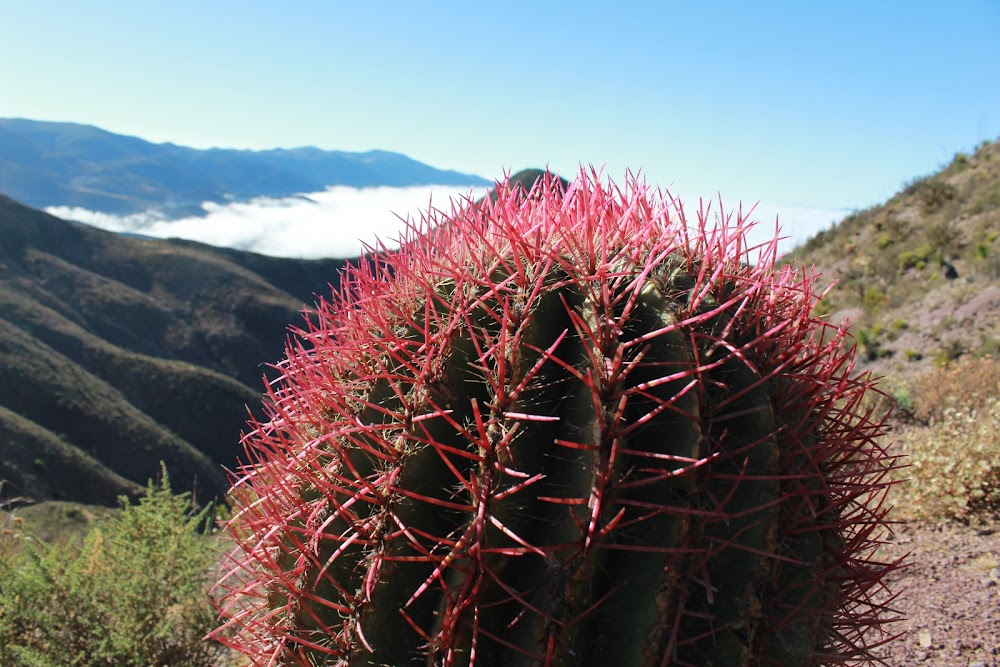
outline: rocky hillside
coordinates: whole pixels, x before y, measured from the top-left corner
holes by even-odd
[[[132,238],[64,221],[0,196],[0,498],[66,499],[113,505],[118,494],[134,492],[158,474],[160,460],[166,463],[177,490],[196,488],[202,496],[218,494],[226,486],[222,466],[232,467],[240,450],[238,441],[246,419],[246,406],[258,407],[266,365],[281,358],[288,325],[301,322],[301,310],[337,280],[340,260],[307,261],[279,259],[185,242]]]
[[[886,203],[853,214],[828,231],[822,232],[792,253],[788,259],[816,267],[837,284],[821,306],[834,321],[849,318],[866,363],[881,374],[910,375],[927,370],[935,361],[943,362],[968,354],[995,354],[1000,348],[1000,141],[982,143],[973,154],[959,154],[938,173],[914,180]]]

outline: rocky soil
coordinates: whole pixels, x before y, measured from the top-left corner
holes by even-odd
[[[916,665],[923,667],[1000,667],[1000,520],[993,520],[972,525],[953,523],[904,525],[897,527],[895,538],[883,548],[885,558],[893,559],[909,553],[908,567],[892,574],[888,583],[892,591],[902,591],[894,606],[906,616],[895,625],[895,632],[902,633],[899,638],[877,650],[877,655],[889,667]]]

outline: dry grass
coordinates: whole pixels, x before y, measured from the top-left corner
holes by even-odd
[[[1000,513],[1000,365],[992,356],[977,357],[967,356],[955,362],[932,370],[917,378],[912,384],[915,423],[901,425],[896,435],[896,444],[907,456],[908,467],[898,472],[898,476],[909,480],[894,488],[890,498],[895,505],[896,518],[935,521],[949,519],[968,520],[980,516]]]

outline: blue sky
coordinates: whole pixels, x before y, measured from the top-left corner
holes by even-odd
[[[891,197],[907,179],[930,172],[982,141],[1000,138],[1000,2],[570,2],[445,3],[441,2],[156,2],[0,0],[0,116],[83,122],[148,139],[201,147],[269,148],[308,145],[347,150],[387,149],[434,165],[498,178],[504,170],[546,165],[567,175],[583,164],[603,165],[613,178],[641,169],[649,182],[683,193],[791,207],[822,209],[860,209]]]

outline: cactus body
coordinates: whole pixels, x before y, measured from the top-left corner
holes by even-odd
[[[393,252],[384,250],[346,274],[331,301],[321,303],[280,366],[283,376],[269,391],[269,418],[244,437],[249,460],[231,491],[238,512],[229,527],[238,545],[222,578],[224,626],[216,634],[260,665],[804,665],[861,663],[885,633],[884,576],[899,564],[874,562],[873,552],[886,528],[883,499],[893,461],[877,443],[883,421],[858,407],[871,382],[855,375],[846,334],[809,316],[816,297],[810,274],[774,270],[774,243],[760,249],[752,265],[743,218],[710,228],[706,210],[689,226],[678,204],[634,181],[621,191],[584,171],[567,190],[546,178],[528,194],[500,184],[498,196],[423,219]]]

